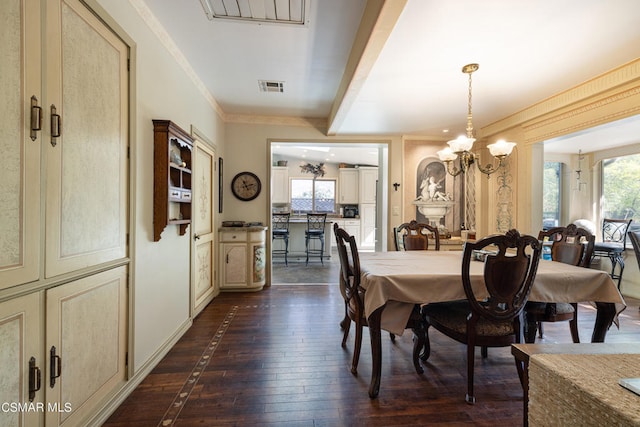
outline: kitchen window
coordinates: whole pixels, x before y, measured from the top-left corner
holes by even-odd
[[[336,213],[336,202],[335,198],[336,192],[336,180],[332,179],[325,180],[315,179],[305,179],[295,178],[291,180],[291,211],[294,213],[307,213],[311,212],[328,213]]]

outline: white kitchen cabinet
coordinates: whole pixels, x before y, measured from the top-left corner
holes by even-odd
[[[259,290],[265,285],[265,251],[266,227],[224,227],[219,229],[220,249],[220,263],[221,269],[220,286],[221,290],[234,290],[238,291]]]
[[[368,250],[375,249],[376,235],[376,204],[360,204],[360,228],[361,232],[360,239],[360,248]]]
[[[359,204],[365,204],[376,203],[377,189],[378,171],[378,167],[361,167],[358,169],[359,173]]]
[[[339,168],[339,204],[357,204],[359,201],[359,178],[358,169],[352,168]]]
[[[361,232],[360,227],[361,219],[336,219],[335,221],[339,227],[344,229],[348,234],[354,236],[357,244],[359,244],[360,240],[360,234]],[[331,246],[336,247],[335,235],[332,227],[331,234]]]
[[[274,204],[285,204],[289,203],[289,182],[288,167],[277,167],[272,167],[271,180],[271,202]]]

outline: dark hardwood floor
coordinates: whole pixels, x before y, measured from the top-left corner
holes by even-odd
[[[276,285],[256,293],[224,293],[217,297],[195,320],[193,326],[153,371],[112,415],[104,426],[353,426],[443,425],[516,426],[522,424],[522,391],[510,349],[489,349],[489,357],[482,360],[477,350],[476,375],[476,406],[465,404],[466,378],[465,347],[431,329],[432,353],[423,375],[417,375],[411,363],[411,334],[407,332],[393,343],[383,335],[383,363],[380,396],[373,400],[368,397],[371,361],[368,331],[364,335],[358,376],[353,376],[349,369],[353,346],[353,329],[346,350],[340,347],[342,333],[338,324],[342,318],[344,306],[337,285]],[[627,299],[628,308],[620,315],[620,330],[613,326],[607,337],[607,342],[637,342],[640,338],[640,319],[637,300]],[[545,337],[541,342],[571,342],[568,323],[563,322],[556,324],[545,324]],[[588,305],[580,305],[579,313],[581,340],[589,341],[596,311]]]

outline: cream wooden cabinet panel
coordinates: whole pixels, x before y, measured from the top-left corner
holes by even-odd
[[[0,425],[83,425],[116,389],[123,386],[125,377],[127,301],[126,288],[128,213],[128,46],[79,0],[3,0],[0,4],[2,71],[0,75],[0,92],[4,107],[0,119],[4,135],[0,140],[3,163],[0,173],[0,283],[5,299],[0,305],[0,402],[16,401],[15,383],[21,386],[19,402],[29,402],[25,384],[29,359],[33,353],[41,372],[41,390],[35,393],[34,401],[46,404],[33,421],[29,412],[18,422],[0,410]],[[49,386],[51,347],[55,347],[63,372],[53,388]],[[104,271],[107,261],[120,266]]]
[[[289,188],[288,167],[277,167],[273,166],[271,174],[271,202],[275,204],[284,204],[289,203]]]
[[[128,123],[128,47],[78,0],[46,1],[46,44],[46,103],[49,122],[54,121],[53,105],[62,124],[59,137],[54,137],[50,131],[43,131],[41,143],[45,158],[46,170],[45,275],[49,277],[124,257],[126,253],[128,179],[127,175]],[[42,126],[47,130],[53,126]]]
[[[126,291],[127,271],[124,266],[46,290],[46,336],[47,368],[54,366],[55,372],[47,370],[45,385],[47,403],[59,407],[59,412],[46,411],[46,424],[55,426],[86,425],[83,421],[88,418],[101,402],[113,389],[123,386],[126,379],[127,295]],[[58,376],[51,384],[50,378]]]
[[[223,289],[231,287],[245,287],[247,279],[247,247],[244,242],[239,244],[229,243],[223,243],[221,247],[221,253],[223,257],[221,261],[222,269],[221,288]]]
[[[0,288],[38,280],[41,262],[39,245],[45,235],[45,276],[50,277],[126,256],[127,208],[128,85],[127,46],[78,0],[46,1],[28,0],[6,0],[1,3],[3,69],[0,78],[0,93],[5,107],[0,117],[3,133],[0,143],[4,166],[0,169]],[[41,182],[45,182],[45,228],[41,229]],[[45,166],[46,176],[41,178],[41,163]],[[46,92],[42,91],[40,81],[45,82]]]
[[[41,319],[39,310],[41,293],[36,292],[28,295],[0,303],[0,367],[0,404],[24,404],[43,405],[45,391],[48,384],[45,377],[46,371],[46,361],[43,355],[41,337]],[[44,417],[44,411],[18,411],[10,410],[0,410],[0,426],[34,426],[41,425]],[[32,376],[34,385],[38,376],[38,369],[41,380],[39,390],[30,393],[29,377]],[[33,360],[33,367],[30,367],[30,360]]]
[[[340,195],[339,204],[357,204],[359,200],[358,192],[359,194],[359,177],[357,169],[347,168],[339,168],[339,193]]]
[[[0,170],[0,289],[37,280],[40,262],[40,160],[41,132],[34,132],[35,140],[30,137],[30,97],[39,106],[43,105],[41,90],[41,17],[39,0],[3,0],[0,4],[1,37],[0,52],[2,59],[2,70],[0,74],[0,97],[4,106],[0,115],[2,166]],[[37,107],[33,111],[35,115],[39,111]]]
[[[376,240],[376,204],[360,204],[360,227],[361,231],[360,246],[363,249],[374,249]]]
[[[219,230],[220,242],[221,290],[261,290],[265,283],[265,249],[266,227],[228,228],[224,227]]]
[[[359,203],[363,204],[376,203],[377,187],[378,171],[378,167],[361,167],[358,169],[359,173]]]

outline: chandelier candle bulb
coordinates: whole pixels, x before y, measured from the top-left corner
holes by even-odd
[[[499,140],[493,144],[487,146],[492,156],[497,157],[505,157],[511,154],[512,150],[516,143],[512,142],[507,142],[503,140]]]

